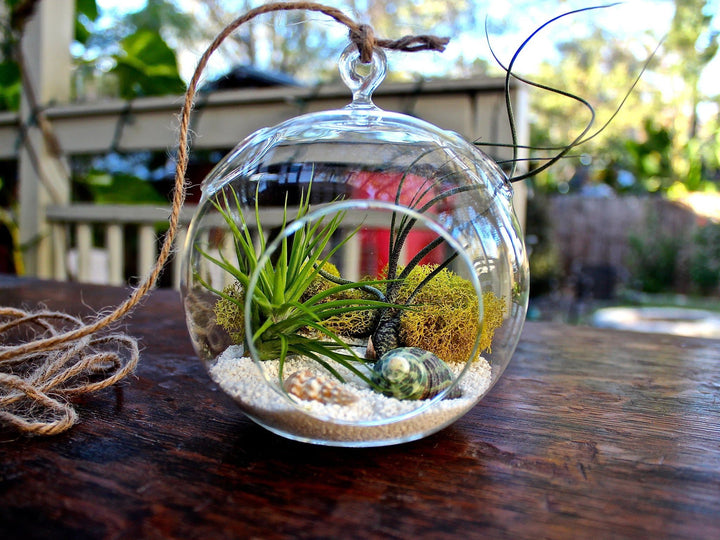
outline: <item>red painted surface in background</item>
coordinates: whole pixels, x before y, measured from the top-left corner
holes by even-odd
[[[399,205],[419,209],[435,196],[437,187],[431,187],[432,180],[421,176],[399,172],[379,172],[361,171],[352,174],[348,182],[353,188],[352,197],[358,199],[370,199],[394,203],[399,187],[400,195],[397,201]],[[362,275],[378,276],[389,262],[389,230],[367,228],[360,232],[362,250],[360,267]],[[404,248],[406,255],[401,264],[409,260],[438,235],[432,231],[422,230],[414,230],[408,235]],[[421,264],[440,264],[444,258],[443,249],[438,247],[421,260]],[[432,208],[425,213],[433,213],[438,209]]]

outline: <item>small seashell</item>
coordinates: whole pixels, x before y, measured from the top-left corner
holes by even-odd
[[[303,400],[312,400],[321,402],[327,404],[347,405],[356,401],[357,397],[346,389],[337,381],[329,378],[321,374],[315,374],[311,371],[306,369],[292,373],[283,383],[284,389],[289,393]]]
[[[386,352],[374,365],[371,374],[372,381],[380,387],[383,394],[399,399],[412,400],[419,400],[432,398],[451,385],[454,380],[454,375],[446,363],[431,352],[415,347],[401,347]],[[445,397],[456,398],[461,396],[460,389],[456,387]]]

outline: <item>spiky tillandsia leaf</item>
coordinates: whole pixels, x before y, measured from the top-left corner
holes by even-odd
[[[196,246],[195,249],[205,258],[230,274],[242,285],[246,291],[249,281],[249,276],[241,272],[235,267],[221,254],[221,258],[219,259],[211,255],[206,251]],[[224,298],[232,301],[242,308],[244,307],[244,303],[240,303],[235,299],[231,299],[227,294],[212,286],[203,279],[198,272],[195,272],[194,277],[203,286],[212,292]],[[267,310],[271,309],[272,303],[265,297],[258,292],[254,299],[262,308]]]
[[[372,309],[394,308],[411,310],[415,307],[394,304],[387,302],[368,299],[340,299],[309,307],[304,304],[296,303],[292,306],[295,310],[287,318],[282,321],[274,323],[274,330],[283,333],[289,332],[293,329],[301,330],[314,324],[321,324],[331,318],[358,311],[366,311]],[[258,329],[254,337],[259,338],[268,328]]]
[[[302,241],[310,239],[307,244],[307,249],[302,251],[304,256],[293,270],[292,279],[290,283],[290,292],[293,300],[298,300],[317,276],[321,267],[359,231],[360,226],[353,230],[350,234],[322,256],[335,231],[339,228],[345,213],[335,215],[331,221],[318,231],[320,220],[302,234]]]

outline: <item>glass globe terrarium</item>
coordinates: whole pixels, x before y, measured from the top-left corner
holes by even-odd
[[[414,118],[381,110],[372,103],[371,95],[385,74],[385,55],[377,49],[370,64],[362,64],[351,46],[340,57],[341,75],[353,92],[353,102],[344,109],[308,114],[256,132],[231,151],[204,180],[202,198],[188,232],[183,261],[183,299],[190,336],[212,379],[237,402],[246,415],[273,432],[302,441],[343,446],[371,446],[411,441],[438,431],[468,412],[500,378],[516,346],[527,309],[528,269],[522,237],[512,209],[510,183],[492,159],[456,135]]]

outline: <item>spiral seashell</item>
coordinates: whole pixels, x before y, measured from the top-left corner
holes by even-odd
[[[454,380],[454,375],[446,363],[431,352],[415,347],[401,347],[386,352],[374,365],[371,374],[371,380],[379,387],[384,395],[406,400],[419,400],[432,398],[451,385]],[[461,396],[460,390],[456,387],[445,397],[456,398]]]
[[[284,382],[283,386],[286,391],[302,400],[308,400],[321,402],[327,404],[347,405],[356,401],[357,397],[343,387],[338,381],[328,378],[321,374],[316,374],[311,371],[306,369],[292,373]]]

